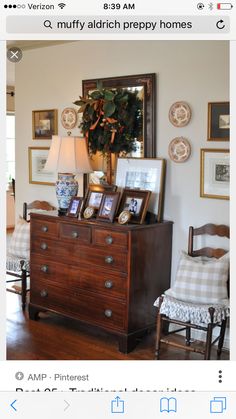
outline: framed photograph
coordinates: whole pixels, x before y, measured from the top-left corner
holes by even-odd
[[[56,180],[56,176],[55,173],[49,172],[47,172],[43,170],[47,160],[50,147],[29,147],[28,149],[29,171],[29,184],[55,185]]]
[[[212,102],[208,104],[208,141],[229,141],[230,135],[230,106],[229,102]]]
[[[52,135],[57,135],[58,131],[58,113],[56,109],[52,109],[48,110],[40,110],[32,111],[32,131],[33,139],[42,139],[40,140],[48,139],[52,139]]]
[[[114,218],[115,217],[118,204],[120,195],[120,193],[118,192],[105,191],[103,194],[100,206],[96,218],[100,220],[111,222],[113,222]]]
[[[80,212],[81,206],[82,206],[83,198],[81,197],[77,197],[77,196],[72,198],[67,212],[67,216],[72,217],[73,217],[77,218]]]
[[[117,167],[116,178],[115,182],[118,188],[125,188],[147,190],[152,192],[147,210],[155,215],[158,222],[162,221],[164,193],[165,173],[166,163],[165,159],[157,158],[146,158],[142,159],[138,158],[118,158]]]
[[[148,206],[149,200],[151,195],[151,191],[146,190],[128,189],[124,189],[122,196],[119,212],[120,213],[124,211],[129,211],[131,215],[130,222],[141,224],[144,222]]]
[[[84,207],[92,207],[96,210],[98,210],[100,206],[104,192],[107,191],[115,192],[118,186],[114,185],[110,185],[94,184],[90,184],[88,188],[86,195]]]
[[[225,199],[229,199],[230,172],[230,167],[229,150],[223,149],[201,149],[201,175],[200,196],[206,198]]]

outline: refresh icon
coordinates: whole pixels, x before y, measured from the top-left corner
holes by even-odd
[[[224,29],[225,27],[224,20],[220,19],[222,20],[217,21],[216,23],[216,27],[220,30]]]

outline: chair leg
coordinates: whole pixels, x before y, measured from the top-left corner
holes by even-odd
[[[191,344],[191,327],[188,327],[187,325],[186,330],[186,346],[190,346]]]
[[[160,346],[161,342],[160,342],[162,331],[162,316],[160,312],[161,305],[163,301],[163,297],[161,296],[159,299],[159,303],[157,319],[156,336],[155,356],[156,361],[157,360],[159,359],[160,351]]]
[[[22,289],[21,293],[22,305],[22,310],[25,310],[26,301],[27,285],[27,279],[26,270],[22,269],[22,275],[21,273],[22,283]]]
[[[208,325],[207,332],[206,343],[205,354],[204,359],[206,360],[210,360],[211,353],[212,339],[213,324],[213,320],[215,309],[212,307],[209,308],[209,312],[211,320],[211,321]]]
[[[224,340],[225,333],[227,320],[225,320],[227,319],[223,320],[220,328],[220,335],[218,345],[217,355],[220,356],[222,351]]]

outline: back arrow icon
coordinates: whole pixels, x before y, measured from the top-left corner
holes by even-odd
[[[11,406],[16,412],[17,410],[14,405],[15,404],[17,400],[15,400],[11,403],[10,407]]]
[[[65,399],[64,401],[66,405],[66,408],[65,406],[64,411],[66,411],[70,406],[70,405]]]

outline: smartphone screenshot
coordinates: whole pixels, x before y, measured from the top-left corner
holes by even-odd
[[[92,418],[160,418],[234,418],[236,406],[236,390],[234,380],[236,370],[234,226],[235,138],[236,7],[234,3],[184,1],[177,2],[133,1],[112,2],[89,0],[82,4],[72,0],[12,3],[2,0],[0,18],[1,181],[0,220],[1,241],[0,324],[0,394],[2,417],[31,418]]]

